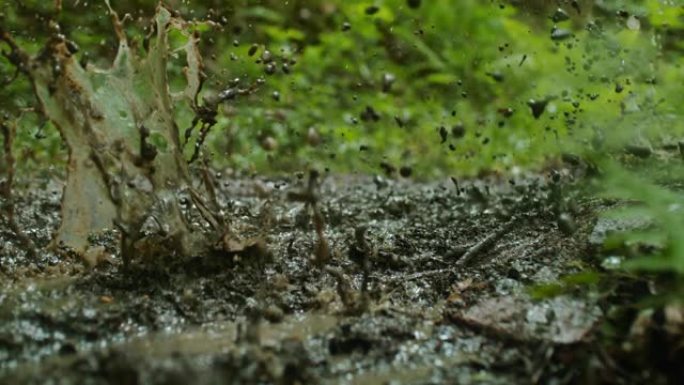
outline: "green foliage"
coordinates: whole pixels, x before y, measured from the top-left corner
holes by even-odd
[[[404,0],[364,1],[315,0],[305,1],[216,2],[207,0],[190,4],[169,0],[169,4],[190,19],[213,21],[196,25],[202,35],[208,78],[205,88],[215,87],[237,77],[244,85],[261,76],[267,80],[257,95],[228,104],[209,137],[216,164],[260,172],[298,170],[314,165],[340,172],[380,172],[379,162],[411,166],[423,177],[451,174],[471,174],[485,170],[508,170],[516,166],[534,167],[562,152],[582,152],[591,137],[614,147],[636,140],[647,142],[681,136],[684,128],[678,106],[682,103],[681,38],[684,28],[681,6],[655,0],[605,2],[592,6],[582,1],[583,13],[567,8],[570,20],[553,22],[550,18],[556,7],[535,1],[519,7],[492,2],[435,0],[411,9]],[[66,4],[57,16],[63,32],[81,46],[80,59],[88,52],[91,62],[103,65],[113,55],[115,44],[102,3]],[[50,30],[46,23],[33,23],[32,13],[52,14],[51,2],[23,2],[22,7],[9,2],[0,10],[22,43],[37,51]],[[1,108],[14,112],[34,104],[24,80],[11,84],[7,92],[18,97],[3,99]],[[123,14],[150,16],[156,1],[128,0],[113,4]],[[52,158],[60,152],[54,129],[48,126],[40,132],[53,138],[31,145],[33,152]],[[146,19],[133,17],[125,27],[139,45],[145,36]],[[264,65],[255,63],[266,48],[279,60],[275,75],[265,75]],[[36,133],[36,121],[22,117],[20,138],[28,139]],[[539,120],[533,117],[527,103],[531,99],[549,101]],[[557,42],[550,37],[554,24],[573,36]],[[379,119],[361,119],[369,105]],[[168,71],[180,78],[180,59]],[[465,127],[463,138],[452,134],[453,126]],[[178,110],[182,121],[191,121],[190,111]],[[1,74],[12,72],[6,62],[0,60]],[[366,10],[372,3],[380,8],[370,16]],[[248,54],[253,44],[260,46],[253,57]],[[287,75],[280,64],[286,60],[290,63]],[[320,142],[310,139],[310,131],[320,136]],[[447,132],[446,141],[441,139],[440,126]],[[18,140],[21,147],[29,146],[28,141]]]
[[[637,257],[627,260],[624,264],[624,268],[629,271],[639,271],[653,273],[673,273],[677,275],[680,283],[684,280],[684,238],[680,235],[684,226],[684,193],[679,189],[668,188],[657,184],[643,176],[628,172],[622,168],[615,165],[607,166],[606,175],[604,179],[604,193],[610,197],[637,203],[611,211],[609,215],[624,220],[636,218],[650,222],[647,228],[619,234],[618,239],[614,238],[608,241],[613,244],[620,243],[635,246],[646,246],[650,249],[655,249],[655,252],[647,253],[640,252]],[[684,168],[680,165],[671,165],[681,177],[684,173]]]
[[[366,2],[339,2],[328,16],[320,16],[333,26],[315,33],[290,26],[287,21],[270,18],[271,25],[252,29],[255,36],[267,36],[271,52],[298,53],[293,76],[270,78],[267,89],[280,92],[280,102],[263,95],[256,108],[249,100],[226,125],[230,126],[231,151],[217,147],[217,153],[230,153],[239,166],[253,164],[260,170],[275,167],[300,168],[310,161],[340,171],[379,172],[378,164],[384,160],[395,165],[412,164],[424,177],[446,173],[469,174],[482,170],[507,169],[517,165],[532,166],[561,152],[582,149],[591,135],[614,138],[609,144],[615,148],[633,139],[635,129],[641,133],[639,140],[658,140],[684,132],[678,109],[677,85],[683,81],[677,60],[663,59],[658,24],[648,25],[649,17],[661,18],[663,6],[631,7],[643,17],[640,30],[629,29],[625,18],[616,18],[613,9],[603,10],[608,16],[562,22],[559,26],[571,30],[575,38],[556,43],[549,37],[553,22],[538,16],[532,18],[523,9],[476,1],[435,1],[413,10],[398,1],[383,1],[379,12],[371,16],[365,14]],[[254,148],[254,131],[259,139],[271,135],[281,146],[271,154]],[[539,120],[533,117],[527,104],[529,99],[549,99],[549,104]],[[305,143],[309,127],[314,127],[324,136],[323,146],[313,149]],[[380,116],[378,121],[359,118],[368,105]],[[389,74],[396,79],[388,92],[382,92],[384,75]],[[226,53],[218,62],[226,62],[231,52],[244,59],[247,46]],[[465,137],[452,137],[451,128],[463,122]],[[439,131],[444,126],[448,139],[442,144]],[[345,21],[352,27],[345,32],[341,26]],[[370,148],[371,152],[358,152],[361,146]],[[248,70],[238,66],[237,74]],[[668,24],[668,31],[679,27]]]
[[[573,274],[563,277],[557,282],[536,285],[529,288],[529,292],[532,297],[536,299],[542,299],[570,293],[574,290],[586,288],[588,286],[595,286],[599,284],[601,280],[600,274],[592,271],[586,271],[579,273]]]

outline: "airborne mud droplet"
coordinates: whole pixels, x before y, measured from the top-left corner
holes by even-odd
[[[396,123],[399,128],[404,128],[405,124],[404,120],[400,117],[398,116],[394,116],[394,119]]]
[[[576,0],[571,0],[570,4],[575,10],[578,14],[581,14],[582,12],[581,8],[578,1]]]
[[[551,17],[551,19],[555,22],[560,22],[565,21],[570,19],[569,15],[562,8],[558,8]]]
[[[251,56],[252,56],[256,53],[258,49],[258,45],[257,44],[253,44],[248,51],[248,55]]]
[[[488,72],[487,75],[497,82],[503,82],[505,79],[504,75],[500,72]]]
[[[307,140],[308,144],[312,146],[316,146],[320,144],[321,140],[321,136],[320,135],[315,127],[309,127],[308,131],[307,132]]]
[[[641,145],[627,145],[625,148],[625,152],[631,155],[641,158],[646,158],[650,157],[653,151],[650,147]]]
[[[505,107],[507,108],[502,108],[498,109],[498,111],[502,116],[506,118],[510,118],[514,114],[515,110],[514,109],[510,107]]]
[[[409,178],[412,174],[412,168],[408,166],[402,166],[400,169],[400,175],[405,178]]]
[[[461,121],[453,126],[451,132],[455,139],[456,138],[462,138],[465,134],[465,126]]]
[[[527,103],[531,110],[532,114],[535,119],[539,119],[544,112],[548,103],[548,99],[540,100],[530,99]]]
[[[421,0],[407,0],[407,6],[408,4],[409,8],[416,9],[420,7],[421,5]]]
[[[379,121],[381,117],[380,116],[375,110],[372,106],[367,106],[366,108],[360,115],[361,120],[365,122],[375,122]]]
[[[274,138],[270,136],[266,136],[261,142],[261,145],[264,150],[269,151],[273,151],[277,149],[278,145],[278,143],[275,138]]]
[[[378,6],[372,5],[370,6],[368,6],[365,10],[365,14],[368,15],[373,15],[377,13],[380,9]]]
[[[439,129],[439,133],[441,140],[440,144],[441,143],[442,144],[446,142],[448,133],[445,127],[444,126],[440,126]]]
[[[382,91],[386,93],[390,92],[392,86],[396,79],[394,75],[390,73],[384,73],[382,77]]]
[[[387,176],[392,176],[396,171],[396,167],[386,162],[382,162],[381,161],[380,166],[383,170]]]
[[[554,27],[551,32],[551,39],[555,41],[562,41],[567,39],[573,36],[572,32],[568,30]]]

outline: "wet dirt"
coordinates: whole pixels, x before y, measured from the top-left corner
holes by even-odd
[[[313,265],[317,240],[311,213],[304,203],[289,200],[287,194],[305,187],[305,177],[220,179],[219,204],[241,239],[261,239],[269,252],[236,252],[182,259],[172,257],[136,262],[125,272],[117,252],[117,232],[92,235],[93,268],[74,256],[46,252],[30,260],[6,230],[0,231],[0,384],[171,384],[294,383],[405,384],[454,383],[464,384],[561,383],[581,382],[592,353],[593,335],[604,314],[597,299],[578,291],[547,299],[532,299],[529,288],[581,271],[586,264],[595,264],[590,238],[596,204],[559,191],[550,177],[529,175],[513,180],[442,181],[422,183],[365,176],[325,176],[319,194],[331,259],[324,268]],[[19,220],[37,245],[46,245],[59,223],[60,182],[56,179],[17,187]],[[573,223],[570,232],[559,219],[559,206]]]

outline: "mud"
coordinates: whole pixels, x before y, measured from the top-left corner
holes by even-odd
[[[597,299],[580,290],[548,299],[532,299],[530,288],[579,271],[595,262],[589,237],[593,230],[595,205],[559,188],[546,176],[523,176],[514,180],[442,181],[424,184],[360,176],[325,176],[319,195],[331,260],[325,267],[314,267],[317,240],[311,214],[304,204],[288,200],[288,193],[303,188],[307,180],[295,177],[221,180],[219,201],[242,245],[258,244],[267,246],[189,258],[138,259],[125,272],[117,251],[116,231],[91,236],[91,267],[75,256],[47,252],[34,259],[28,258],[6,230],[0,231],[0,384],[169,384],[294,383],[405,384],[456,383],[462,384],[563,383],[583,382],[596,366],[595,333],[604,313]],[[61,185],[54,177],[42,183],[18,186],[18,218],[37,245],[46,245],[57,226]],[[473,254],[473,247],[496,232],[494,237]],[[566,222],[559,221],[559,206]],[[468,263],[458,262],[467,254]]]

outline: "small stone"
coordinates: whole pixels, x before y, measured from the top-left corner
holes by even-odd
[[[284,317],[284,313],[282,309],[278,306],[271,304],[263,310],[263,317],[270,322],[274,323],[278,323],[282,321]]]
[[[99,297],[100,302],[106,304],[112,303],[114,301],[113,297],[105,295]]]
[[[277,141],[272,137],[270,136],[266,136],[261,142],[262,148],[267,151],[273,151],[277,149],[278,145]]]
[[[572,235],[576,229],[576,225],[574,220],[570,214],[566,213],[561,213],[557,219],[557,223],[560,230],[566,235]]]

